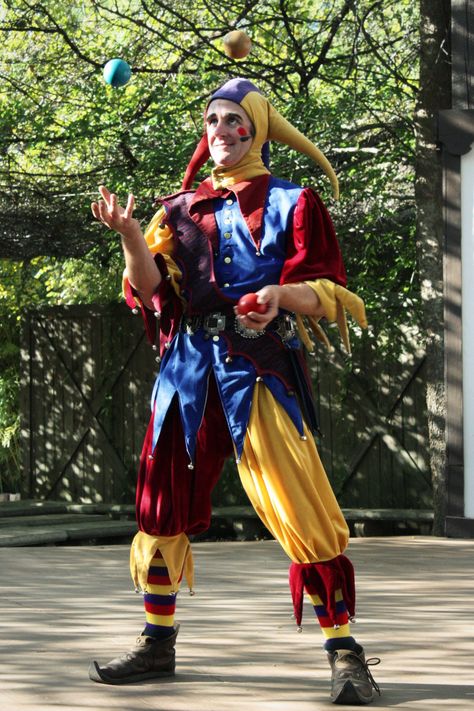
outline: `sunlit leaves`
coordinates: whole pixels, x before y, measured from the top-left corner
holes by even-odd
[[[324,151],[337,170],[341,184],[341,202],[333,205],[327,180],[310,160],[281,146],[272,146],[273,172],[303,185],[315,185],[330,205],[346,260],[350,286],[367,300],[373,344],[383,352],[393,352],[400,345],[399,332],[407,322],[416,323],[419,304],[418,274],[415,254],[413,177],[414,143],[412,117],[417,96],[418,54],[418,4],[410,0],[286,0],[210,2],[199,0],[73,0],[63,4],[54,0],[11,0],[0,8],[0,255],[16,261],[0,262],[0,336],[3,344],[18,343],[17,319],[22,309],[47,303],[104,302],[120,298],[121,256],[117,239],[92,221],[89,205],[100,183],[107,183],[123,200],[130,190],[137,196],[137,214],[144,222],[152,216],[154,196],[178,190],[188,161],[201,132],[203,107],[210,92],[230,76],[244,75],[255,82],[285,116]],[[222,36],[235,27],[245,28],[253,40],[253,51],[242,63],[228,59],[222,51]],[[112,57],[123,57],[133,66],[132,78],[128,85],[116,91],[103,82],[102,67]],[[15,383],[12,352],[0,351],[1,372],[12,372],[10,383]],[[0,382],[0,404],[7,401],[6,391]],[[14,426],[13,419],[2,426]]]

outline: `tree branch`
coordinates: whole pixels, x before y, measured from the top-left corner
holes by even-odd
[[[97,62],[82,52],[75,42],[70,37],[66,31],[57,23],[53,15],[41,3],[32,7],[29,3],[26,2],[27,7],[31,10],[40,10],[40,13],[44,14],[52,23],[56,31],[63,39],[73,52],[74,54],[87,63],[97,68],[102,68],[105,64]],[[47,32],[51,33],[50,28]]]

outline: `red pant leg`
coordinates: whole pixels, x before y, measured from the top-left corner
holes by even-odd
[[[195,534],[206,530],[209,526],[211,514],[211,492],[218,480],[225,460],[234,450],[214,378],[210,376],[208,397],[203,420],[198,434],[194,469],[188,469],[189,459],[186,451],[177,398],[173,402],[168,412],[152,459],[149,458],[153,429],[153,417],[149,424],[145,438],[139,466],[136,499],[137,520],[139,529],[151,535],[172,536],[182,533]]]

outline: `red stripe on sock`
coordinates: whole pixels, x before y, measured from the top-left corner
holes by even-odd
[[[148,583],[154,585],[170,586],[171,584],[169,577],[170,576],[155,575],[149,574],[147,580]]]
[[[168,605],[157,605],[149,603],[145,600],[145,608],[146,612],[157,615],[165,615],[163,616],[171,615],[175,614],[176,604]]]

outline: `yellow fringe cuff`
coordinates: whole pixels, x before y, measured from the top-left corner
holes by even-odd
[[[309,316],[303,317],[308,321],[311,329],[317,340],[324,344],[329,351],[333,351],[334,349],[329,340],[326,334],[319,324],[319,319]],[[297,315],[296,319],[300,338],[307,349],[310,353],[314,350],[314,345],[309,336],[302,317],[301,315]]]
[[[340,335],[347,353],[351,353],[349,334],[346,316],[346,309],[363,329],[368,327],[364,302],[360,297],[341,286],[327,279],[320,279],[305,282],[317,295],[323,307],[328,321],[337,323]],[[327,336],[319,325],[319,319],[308,315],[307,320],[316,338],[326,345],[329,350],[333,350]],[[300,335],[305,346],[307,341],[311,342],[301,317],[297,317],[297,323]]]
[[[188,537],[183,533],[171,537],[161,536],[155,536],[139,531],[132,541],[130,553],[130,568],[131,576],[136,587],[146,592],[148,573],[151,562],[158,549],[166,565],[171,583],[171,592],[179,592],[179,581],[184,571],[189,588],[192,592],[194,581],[194,568],[192,552]]]

